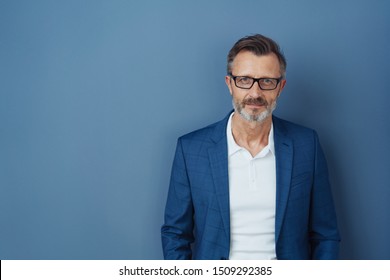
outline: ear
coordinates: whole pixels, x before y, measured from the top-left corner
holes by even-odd
[[[280,81],[280,88],[278,93],[278,97],[279,97],[286,84],[286,80],[284,79]]]
[[[229,90],[231,96],[232,94],[232,90],[231,77],[227,75],[226,77],[225,75],[225,82]]]
[[[286,80],[284,79],[279,83],[281,84],[280,89],[280,91],[282,91],[286,84]]]

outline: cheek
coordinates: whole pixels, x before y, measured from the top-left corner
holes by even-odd
[[[239,94],[236,94],[238,93],[233,91],[231,94],[232,96],[233,101],[236,103],[241,103],[242,99]]]
[[[232,89],[231,92],[231,94],[234,100],[238,101],[242,101],[243,100],[247,97],[248,93],[246,91],[242,91],[238,89]]]
[[[267,97],[266,99],[269,104],[273,104],[271,103],[276,102],[279,96],[280,92],[275,92],[277,93],[273,94],[272,95]]]

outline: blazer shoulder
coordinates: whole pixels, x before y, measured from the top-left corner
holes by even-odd
[[[304,136],[313,136],[313,134],[316,134],[315,130],[292,122],[273,116],[273,120],[274,126],[278,132],[288,135],[292,137],[297,136],[295,137]]]
[[[184,135],[180,137],[179,136],[179,141],[186,142],[194,142],[192,141],[199,142],[208,142],[213,143],[219,141],[222,137],[226,137],[226,127],[229,115],[222,120],[211,124],[205,127],[195,130]]]
[[[207,126],[190,132],[179,137],[179,139],[184,141],[189,140],[193,140],[197,139],[206,140],[210,137],[214,130],[217,123],[214,123]]]
[[[294,147],[300,147],[306,149],[311,149],[315,147],[317,142],[319,141],[318,136],[315,130],[295,123],[275,117],[273,117],[274,131],[276,139],[287,139],[285,138],[291,139],[294,144]]]

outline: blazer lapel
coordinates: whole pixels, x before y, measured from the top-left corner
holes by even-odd
[[[279,237],[285,214],[289,193],[290,189],[291,177],[292,173],[293,153],[293,144],[291,138],[289,138],[283,124],[277,117],[273,117],[274,133],[275,156],[276,162],[276,206],[275,229],[275,242],[277,243]]]
[[[213,132],[211,138],[214,144],[208,151],[209,158],[213,180],[217,198],[222,218],[223,224],[228,240],[230,240],[230,220],[229,199],[228,164],[227,146],[226,129],[228,119],[230,115],[230,113],[225,119],[218,123]]]

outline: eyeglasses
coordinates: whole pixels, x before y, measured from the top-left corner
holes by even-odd
[[[228,75],[234,80],[235,84],[238,88],[244,89],[248,89],[252,88],[253,84],[257,82],[261,90],[275,90],[282,78],[283,77],[275,78],[254,78],[243,76],[234,76],[231,74]]]

